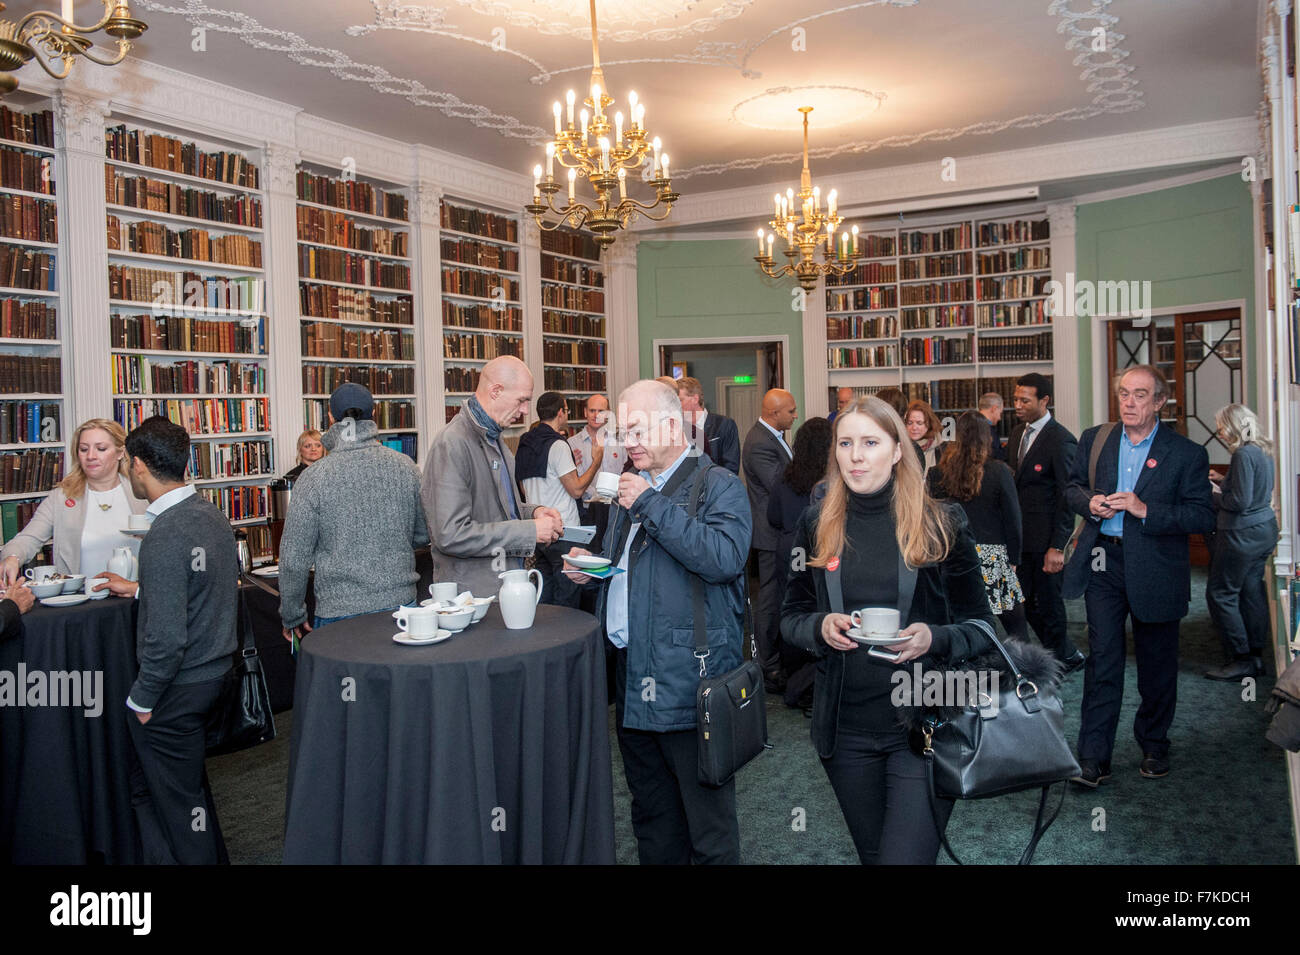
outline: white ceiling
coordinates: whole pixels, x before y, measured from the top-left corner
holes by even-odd
[[[811,105],[815,176],[931,161],[1253,115],[1260,97],[1254,0],[870,0],[850,4],[812,0],[798,5],[764,0],[599,0],[602,64],[618,108],[626,109],[629,88],[647,104],[647,125],[671,155],[678,190],[692,194],[772,181],[798,171],[799,104]],[[301,107],[310,113],[407,142],[426,144],[524,174],[543,158],[539,144],[551,128],[551,103],[573,87],[585,93],[591,61],[586,0],[440,0],[439,4],[375,0],[133,0],[132,11],[150,25],[133,55]],[[1107,27],[1107,52],[1092,51],[1097,26]],[[77,0],[78,20],[99,7],[97,0]]]

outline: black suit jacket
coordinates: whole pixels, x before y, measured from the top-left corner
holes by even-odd
[[[768,498],[772,490],[783,475],[791,460],[780,442],[761,421],[755,423],[745,439],[742,457],[744,475],[750,502],[753,527],[752,547],[756,550],[777,551],[780,545],[780,535],[767,521]]]
[[[1123,549],[1126,593],[1133,614],[1144,622],[1172,621],[1187,616],[1190,596],[1190,563],[1188,534],[1213,532],[1215,522],[1208,473],[1208,456],[1204,448],[1179,434],[1168,424],[1160,424],[1133,492],[1149,508],[1145,521],[1125,512],[1123,523]],[[1088,460],[1099,426],[1084,432],[1074,462],[1067,491],[1069,507],[1086,520],[1076,551],[1065,570],[1064,595],[1070,599],[1084,594],[1093,573],[1094,552],[1103,519],[1090,514],[1089,503],[1094,494],[1112,494],[1117,489],[1119,444],[1123,427],[1114,427],[1098,459],[1095,488],[1088,486]]]
[[[1009,463],[1015,477],[1023,524],[1022,550],[1028,554],[1043,554],[1050,548],[1063,549],[1074,528],[1075,518],[1065,497],[1072,466],[1077,454],[1078,444],[1074,435],[1053,417],[1030,446],[1027,456],[1022,462],[1020,448],[1025,431],[1025,424],[1018,424],[1008,443]]]
[[[701,450],[716,463],[728,469],[734,474],[739,475],[740,469],[740,444],[736,422],[724,415],[709,411],[704,424],[704,446]]]
[[[999,434],[998,425],[989,422],[991,441],[990,455],[993,459],[1005,462],[1008,460],[1008,446],[1003,446]]]

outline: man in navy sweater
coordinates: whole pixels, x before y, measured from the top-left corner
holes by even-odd
[[[1075,552],[1065,569],[1065,597],[1085,596],[1090,647],[1086,664],[1078,751],[1081,773],[1074,781],[1092,788],[1110,776],[1110,763],[1123,695],[1126,618],[1132,618],[1140,700],[1133,731],[1143,754],[1139,773],[1149,779],[1169,774],[1169,731],[1175,711],[1179,622],[1188,612],[1190,593],[1189,534],[1212,532],[1214,521],[1206,450],[1157,420],[1170,391],[1160,370],[1144,364],[1126,370],[1116,387],[1122,426],[1111,429],[1097,461],[1095,486],[1089,486],[1089,460],[1101,426],[1084,431],[1072,465],[1066,495],[1070,508],[1086,520]]]

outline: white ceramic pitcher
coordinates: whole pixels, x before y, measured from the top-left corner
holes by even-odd
[[[107,570],[120,576],[127,580],[136,581],[138,574],[138,562],[131,548],[127,546],[116,547],[108,563]]]
[[[530,570],[517,569],[500,573],[498,577],[504,581],[499,593],[499,601],[503,619],[508,629],[526,629],[531,627],[535,617],[536,607],[542,597],[543,579],[538,569]],[[535,588],[531,580],[534,576],[536,579]]]

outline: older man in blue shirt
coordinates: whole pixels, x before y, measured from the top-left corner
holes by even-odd
[[[1064,596],[1086,598],[1090,654],[1086,662],[1078,752],[1081,774],[1074,781],[1092,789],[1108,778],[1122,700],[1126,652],[1125,621],[1132,619],[1140,699],[1133,732],[1143,754],[1139,769],[1144,778],[1159,778],[1169,774],[1169,736],[1176,704],[1179,622],[1188,612],[1190,593],[1189,534],[1210,532],[1214,525],[1206,450],[1157,420],[1170,389],[1160,370],[1143,364],[1126,370],[1116,387],[1122,427],[1112,427],[1096,458],[1094,483],[1089,477],[1090,463],[1102,426],[1083,432],[1072,466],[1065,497],[1072,511],[1086,519],[1076,550],[1065,570]]]

